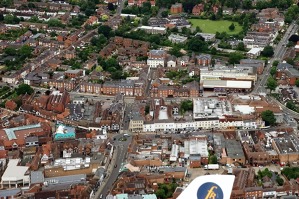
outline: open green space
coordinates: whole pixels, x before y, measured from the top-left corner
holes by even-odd
[[[204,19],[189,19],[188,21],[191,23],[193,28],[196,28],[198,25],[204,33],[213,33],[215,34],[217,32],[227,32],[227,34],[234,35],[232,34],[237,34],[242,31],[242,26],[241,26],[236,22],[234,22],[226,20],[219,20],[215,21]],[[235,26],[235,28],[233,31],[229,30],[229,27],[233,22]]]

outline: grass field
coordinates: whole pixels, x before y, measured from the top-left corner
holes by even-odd
[[[201,30],[205,33],[211,33],[222,32],[226,32],[229,34],[238,34],[242,29],[242,27],[236,22],[234,22],[235,27],[235,30],[230,32],[229,27],[233,22],[231,21],[225,20],[221,20],[215,21],[203,19],[189,19],[188,21],[191,23],[193,28],[196,28],[196,26],[199,26]]]

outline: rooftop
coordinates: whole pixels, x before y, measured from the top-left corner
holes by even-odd
[[[235,140],[227,140],[225,141],[226,143],[226,147],[227,155],[228,157],[236,159],[244,157],[244,155],[242,147],[240,143],[241,142],[239,142]]]
[[[273,138],[273,140],[275,143],[279,151],[279,153],[283,154],[298,153],[299,151],[299,141],[296,137],[291,135],[292,136],[286,136],[277,138]]]
[[[29,181],[29,176],[25,175],[25,174],[29,168],[30,167],[24,166],[18,166],[18,164],[20,161],[20,159],[10,159],[8,163],[7,167],[2,177],[1,182],[6,181],[17,181],[22,180],[30,182]]]
[[[193,99],[193,117],[194,119],[203,118],[215,118],[220,117],[224,115],[231,115],[232,113],[231,105],[229,101],[220,101],[216,98],[202,98],[198,99]]]

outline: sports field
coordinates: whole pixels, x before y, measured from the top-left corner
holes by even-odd
[[[220,32],[220,33],[225,31],[226,32],[229,34],[238,34],[242,29],[242,27],[236,22],[234,22],[226,20],[219,20],[215,21],[203,19],[189,19],[188,21],[191,23],[193,28],[196,28],[196,26],[199,26],[201,30],[205,33],[216,33],[217,31]],[[235,30],[230,32],[229,27],[233,22],[235,26]]]

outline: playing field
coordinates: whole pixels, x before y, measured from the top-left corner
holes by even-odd
[[[242,29],[242,27],[236,22],[234,22],[226,20],[220,20],[216,21],[201,19],[189,19],[188,21],[191,23],[193,28],[196,28],[196,26],[199,26],[201,30],[205,33],[216,33],[217,31],[220,32],[226,32],[229,34],[238,34]],[[235,30],[230,32],[229,27],[233,22],[235,26]]]

